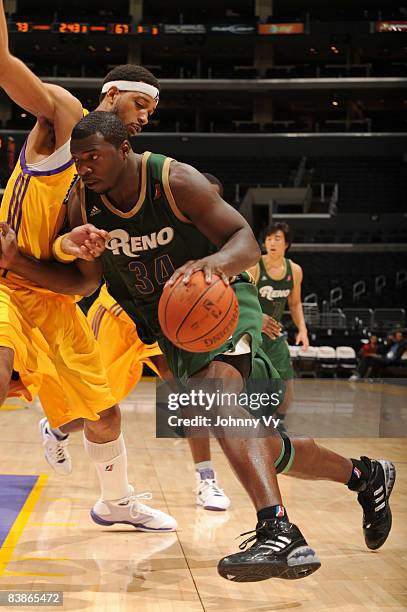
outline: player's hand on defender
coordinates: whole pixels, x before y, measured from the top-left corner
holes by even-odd
[[[109,236],[108,232],[97,228],[91,224],[87,224],[76,227],[72,231],[65,235],[61,243],[61,248],[64,253],[84,260],[91,261],[100,256],[105,249],[105,244]]]
[[[175,270],[168,282],[169,285],[173,285],[181,275],[183,284],[188,284],[193,273],[202,270],[205,276],[205,280],[209,285],[212,281],[212,275],[215,274],[219,276],[223,281],[225,285],[229,285],[229,278],[222,268],[222,266],[219,262],[218,253],[198,260],[192,260],[187,262],[182,266]]]
[[[306,329],[305,331],[303,330],[304,331],[299,331],[296,336],[296,340],[295,344],[297,345],[302,344],[302,348],[305,352],[308,350],[309,346],[309,342],[308,335]]]
[[[17,239],[14,230],[11,229],[7,223],[1,221],[0,226],[0,267],[7,269],[9,269],[19,254]]]
[[[281,327],[279,323],[275,319],[269,315],[263,313],[263,317],[262,332],[266,334],[273,340],[277,339],[281,334]]]

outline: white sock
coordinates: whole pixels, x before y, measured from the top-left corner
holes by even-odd
[[[128,496],[131,492],[127,475],[127,455],[123,435],[121,434],[116,440],[106,443],[94,443],[86,439],[84,434],[84,443],[85,449],[90,459],[94,462],[101,488],[101,499],[112,501],[121,499]]]
[[[65,433],[59,428],[52,428],[49,426],[52,432],[57,438],[59,440],[63,440],[67,438],[69,434]]]
[[[196,463],[195,464],[195,469],[198,471],[213,470],[213,468],[211,460],[206,460],[208,461],[204,461]]]

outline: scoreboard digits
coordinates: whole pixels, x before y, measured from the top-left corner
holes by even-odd
[[[27,22],[16,22],[15,24],[17,33],[18,32],[20,32],[24,33],[29,32],[30,28],[30,24]]]
[[[88,25],[83,23],[71,22],[67,23],[64,22],[56,24],[57,28],[57,32],[62,33],[75,33],[73,34],[88,33]]]
[[[39,31],[45,31],[62,34],[77,34],[100,33],[107,33],[115,35],[127,35],[140,32],[137,28],[133,28],[131,24],[125,23],[94,24],[83,23],[79,22],[63,22],[43,24],[32,23],[27,21],[8,22],[9,31],[15,33],[29,33]]]
[[[129,24],[117,23],[111,23],[113,24],[109,24],[108,32],[110,33],[119,35],[128,34],[132,31]]]

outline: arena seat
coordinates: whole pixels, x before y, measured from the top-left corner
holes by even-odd
[[[309,346],[307,352],[301,347],[299,347],[298,354],[298,375],[300,378],[307,377],[317,377],[317,359],[318,351],[317,347]]]
[[[299,346],[293,345],[289,345],[289,350],[291,359],[293,360],[298,359],[298,355],[300,348]]]
[[[330,346],[321,346],[317,348],[317,368],[318,376],[328,375],[333,377],[336,373],[337,367],[337,359],[336,352],[334,348]]]
[[[339,346],[336,348],[337,366],[337,372],[340,377],[340,375],[348,377],[352,371],[356,368],[357,364],[357,360],[355,351],[352,347],[348,346]]]

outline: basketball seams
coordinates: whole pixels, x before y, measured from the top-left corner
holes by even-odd
[[[180,323],[179,322],[178,328],[175,335],[175,337],[179,342],[178,336],[180,329],[188,317],[195,307],[211,288],[216,286],[221,280],[219,277],[213,284],[207,286],[203,293],[200,294],[195,302],[193,303],[188,312]]]
[[[204,334],[193,340],[183,342],[183,345],[188,345],[200,340],[201,340],[213,332],[225,319],[228,315],[231,309],[235,303],[236,302],[235,297],[236,297],[234,293],[234,298],[232,295],[230,303],[227,310],[221,320],[213,328],[209,330]]]
[[[223,321],[229,312],[231,307],[234,300],[232,295],[226,311],[223,316],[220,320],[216,322],[215,326],[212,328],[207,330],[204,334],[193,340],[182,341],[182,344],[190,344],[191,342],[195,342],[207,336],[213,332],[213,330],[217,328]],[[194,304],[185,319],[192,313],[196,305],[199,305],[201,298],[203,298],[205,294],[201,294],[200,298],[196,304]],[[178,334],[177,332],[177,340],[178,338]],[[180,330],[178,328],[178,333]]]
[[[187,289],[180,278],[173,287],[167,287],[161,297],[158,312],[158,316],[163,334],[176,346],[181,349],[192,352],[206,352],[222,345],[232,334],[236,327],[239,317],[239,308],[236,293],[231,286],[223,288],[222,280],[217,274],[210,285],[206,285],[201,272],[201,276],[192,289],[190,296],[182,294]],[[216,307],[221,318],[213,322],[213,318],[218,314],[204,306],[205,298],[211,302]],[[208,348],[204,343],[205,338],[213,342],[214,346]],[[199,333],[198,337],[191,339],[194,333]],[[184,340],[180,339],[183,334],[187,338]],[[213,298],[208,298],[212,291]],[[180,296],[184,298],[180,303]]]

